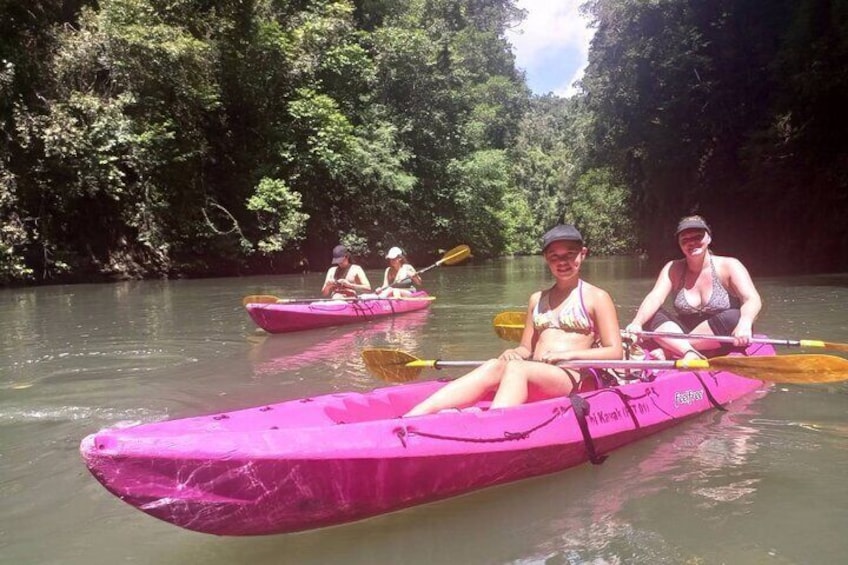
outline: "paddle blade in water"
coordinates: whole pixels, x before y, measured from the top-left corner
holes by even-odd
[[[362,350],[362,358],[368,370],[383,380],[395,383],[402,383],[412,381],[418,378],[422,370],[422,367],[409,367],[408,364],[418,361],[417,358],[401,350],[375,348]]]
[[[526,313],[517,311],[505,311],[496,315],[493,321],[493,327],[498,337],[507,341],[519,342],[523,334]]]
[[[848,343],[823,342],[823,348],[829,349],[836,350],[834,351],[848,352]]]
[[[270,295],[248,295],[244,297],[242,302],[244,306],[251,303],[276,303],[280,300],[276,296]]]
[[[848,360],[834,355],[808,354],[793,355],[757,356],[750,357],[738,356],[729,356],[712,358],[708,360],[711,368],[730,371],[751,378],[767,381],[792,384],[806,384],[835,382],[848,380]]]

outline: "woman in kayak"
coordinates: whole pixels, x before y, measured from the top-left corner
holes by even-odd
[[[422,281],[420,277],[413,266],[406,262],[405,256],[402,249],[398,247],[392,247],[387,254],[386,258],[389,263],[389,267],[385,271],[382,286],[375,291],[381,298],[409,296],[416,290],[415,285],[420,285]]]
[[[460,408],[472,405],[492,390],[496,391],[490,408],[500,408],[522,404],[529,398],[546,398],[567,395],[580,384],[581,372],[558,367],[556,363],[574,360],[617,360],[622,358],[620,330],[615,305],[607,292],[580,279],[579,271],[588,251],[578,230],[573,225],[559,225],[546,233],[542,239],[543,256],[555,280],[553,287],[530,295],[525,321],[525,327],[519,346],[505,351],[496,359],[491,359],[464,376],[448,384],[408,412],[406,417],[433,413],[449,408]]]
[[[322,290],[322,295],[327,296],[332,294],[332,298],[355,298],[358,294],[371,292],[371,285],[363,269],[358,265],[354,264],[350,254],[344,245],[337,245],[333,250],[332,266],[328,270]]]
[[[709,248],[712,239],[710,227],[700,215],[681,218],[676,231],[677,240],[684,257],[667,263],[661,271],[653,288],[645,298],[626,331],[637,337],[644,327],[647,331],[733,336],[736,347],[748,345],[752,336],[752,326],[761,308],[761,299],[746,268],[736,258],[714,255]],[[665,356],[663,349],[675,357],[690,358],[702,357],[701,352],[719,347],[720,343],[709,340],[694,340],[663,338],[652,338],[662,349],[655,352],[656,356]],[[668,296],[673,293],[674,314],[661,308]]]

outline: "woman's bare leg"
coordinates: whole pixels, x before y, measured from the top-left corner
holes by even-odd
[[[500,408],[519,405],[526,402],[531,387],[542,395],[549,398],[568,395],[572,390],[574,385],[569,374],[579,383],[579,375],[573,371],[567,371],[554,365],[530,361],[509,361],[506,367],[499,387],[490,408]]]
[[[723,344],[720,342],[704,339],[690,340],[690,342],[698,351],[707,351],[719,348]],[[699,324],[688,333],[706,335],[715,335],[707,320]]]
[[[496,388],[501,380],[507,362],[496,359],[492,359],[465,375],[449,383],[406,413],[405,417],[431,414],[448,408],[465,407],[473,404],[490,391]]]
[[[683,358],[694,350],[697,352],[697,349],[690,340],[678,338],[656,337],[651,338],[665,350],[671,353],[673,358]],[[656,329],[652,330],[657,332],[680,333],[687,333],[677,324],[671,321],[667,321],[659,325]]]

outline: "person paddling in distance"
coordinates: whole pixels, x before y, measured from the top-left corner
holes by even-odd
[[[736,347],[750,344],[753,323],[762,308],[761,299],[745,266],[736,258],[715,255],[709,248],[712,238],[711,229],[702,216],[683,217],[677,226],[676,237],[684,258],[667,262],[661,271],[653,288],[644,299],[626,331],[637,336],[645,327],[648,331],[733,336]],[[663,357],[665,350],[675,357],[688,358],[702,357],[701,352],[718,348],[720,343],[709,340],[694,340],[663,338],[652,338],[662,349],[656,354]],[[661,307],[672,292],[674,314]]]
[[[324,284],[322,288],[322,295],[327,296],[332,294],[332,298],[344,299],[357,297],[359,293],[366,293],[371,291],[371,284],[363,269],[352,261],[351,255],[344,245],[338,245],[333,249],[332,264],[326,275]]]
[[[580,279],[580,269],[588,251],[578,230],[572,224],[557,225],[543,236],[542,253],[555,282],[551,288],[533,293],[529,299],[522,337],[519,346],[504,351],[497,359],[491,359],[469,373],[449,383],[409,411],[407,417],[434,413],[444,409],[470,406],[492,391],[496,391],[490,408],[501,408],[522,404],[529,398],[548,398],[567,395],[579,385],[581,377],[580,371],[561,368],[556,363],[577,360],[619,360],[623,355],[618,318],[614,303],[607,292]]]
[[[392,247],[386,255],[389,266],[385,271],[382,286],[375,291],[380,298],[409,296],[416,291],[415,285],[421,285],[422,282],[420,277],[413,266],[406,262],[404,251],[399,247]],[[391,287],[396,284],[399,287]]]

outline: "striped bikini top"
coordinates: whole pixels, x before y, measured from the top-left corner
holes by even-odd
[[[586,334],[595,334],[594,324],[585,307],[582,290],[583,281],[579,280],[577,285],[563,302],[558,311],[551,309],[549,299],[550,289],[543,292],[533,311],[533,323],[536,331],[540,332],[549,328],[557,328],[565,331]]]
[[[709,299],[706,304],[697,307],[693,306],[687,301],[685,296],[684,281],[686,273],[686,266],[684,263],[684,270],[680,280],[680,284],[673,303],[675,309],[679,315],[714,314],[722,312],[732,308],[738,308],[740,303],[738,298],[730,295],[728,291],[721,282],[715,267],[712,256],[710,256],[710,262],[712,282],[712,290]]]

